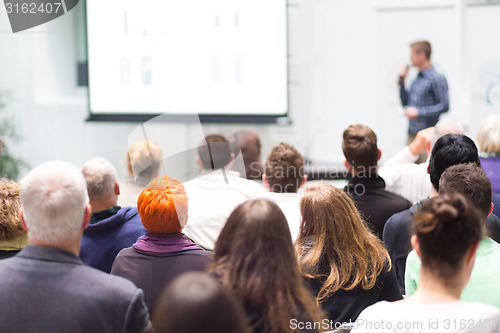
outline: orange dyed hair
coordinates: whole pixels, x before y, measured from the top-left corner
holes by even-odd
[[[184,187],[180,181],[170,177],[163,176],[154,179],[150,182],[139,196],[137,204],[139,214],[144,227],[150,232],[156,234],[169,234],[181,232],[187,220],[188,200]]]

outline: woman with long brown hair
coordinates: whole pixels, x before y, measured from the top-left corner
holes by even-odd
[[[381,300],[395,301],[402,298],[397,283],[396,277],[391,267],[391,262],[388,253],[379,239],[367,228],[353,202],[347,194],[331,185],[324,182],[315,182],[306,187],[300,204],[302,219],[299,236],[295,244],[300,270],[316,296],[316,300],[328,315],[329,319],[339,323],[354,321],[363,309]]]
[[[229,290],[242,300],[254,333],[282,333],[289,332],[296,328],[307,327],[307,323],[320,323],[322,315],[309,291],[305,285],[298,269],[286,218],[277,205],[267,199],[253,199],[245,202],[236,208],[229,217],[215,245],[214,261],[209,269],[222,283]],[[297,332],[316,332],[320,331],[317,326],[315,330],[293,330]]]

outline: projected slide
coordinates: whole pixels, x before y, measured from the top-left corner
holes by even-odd
[[[273,115],[284,115],[287,111],[287,55],[286,0],[87,0],[87,27],[88,39],[90,111],[95,114],[164,114]]]

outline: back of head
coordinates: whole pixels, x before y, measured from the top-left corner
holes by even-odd
[[[60,161],[52,161],[41,164],[29,172],[21,181],[21,204],[23,215],[28,231],[28,238],[37,240],[48,244],[59,243],[79,236],[82,228],[86,206],[89,202],[87,191],[86,182],[79,168],[69,163]]]
[[[132,143],[129,148],[127,154],[128,173],[140,182],[144,181],[148,182],[159,175],[162,158],[162,148],[156,143],[149,140],[140,140]]]
[[[155,312],[153,316],[153,325],[156,333],[191,333],[195,332],[214,333],[243,333],[248,332],[247,318],[241,303],[235,298],[216,281],[206,273],[191,272],[183,274],[170,283],[164,291],[155,308]]]
[[[246,130],[242,130],[234,133],[230,136],[230,139],[232,147],[232,151],[235,156],[241,151],[245,167],[246,179],[262,179],[263,169],[261,162],[261,143],[259,135],[254,132]]]
[[[484,170],[475,164],[471,163],[453,165],[446,169],[442,175],[439,182],[439,194],[442,195],[454,193],[459,193],[471,202],[478,210],[483,221],[485,220],[490,212],[492,197],[492,190],[490,181]]]
[[[453,193],[434,198],[424,202],[415,217],[414,224],[415,231],[420,247],[422,265],[442,278],[446,280],[452,279],[461,268],[461,264],[470,246],[480,241],[483,235],[483,222],[480,215],[470,202],[458,193]]]
[[[115,185],[117,181],[117,177],[116,170],[110,162],[103,158],[97,157],[99,158],[93,158],[84,164],[82,168],[82,172],[85,178],[87,185],[88,194],[91,201],[100,199],[109,195],[114,195]]]
[[[265,165],[265,173],[271,192],[284,193],[293,193],[297,192],[304,178],[304,166],[305,162],[303,156],[299,153],[295,147],[284,143],[281,143],[274,147],[267,158]]]
[[[377,144],[377,135],[367,126],[358,124],[360,125],[350,125],[343,133],[342,149],[347,162],[351,165],[356,173],[363,174],[370,173],[373,168],[377,166],[379,155]]]
[[[426,59],[430,60],[431,56],[432,50],[431,44],[427,41],[423,40],[421,41],[417,41],[411,44],[410,45],[411,48],[415,50],[415,52],[419,53],[422,52],[425,54],[426,58]]]
[[[245,202],[236,208],[229,217],[215,245],[214,262],[210,268],[220,280],[224,286],[241,298],[247,310],[259,311],[259,320],[268,332],[284,332],[289,330],[290,320],[300,314],[305,318],[320,320],[319,312],[313,299],[304,285],[298,269],[286,218],[278,206],[274,203],[265,199],[253,199]]]
[[[434,126],[434,130],[431,136],[430,140],[431,146],[431,151],[438,139],[445,135],[450,134],[463,134],[463,126],[457,122],[449,118],[445,118],[438,121],[438,123]]]
[[[300,203],[302,219],[299,236],[295,245],[299,258],[299,266],[303,274],[310,278],[318,278],[323,277],[325,271],[330,272],[330,276],[317,296],[319,301],[340,289],[351,290],[358,286],[366,290],[374,287],[378,276],[386,265],[390,263],[389,255],[378,238],[366,227],[353,201],[344,191],[324,182],[314,182],[305,187]]]
[[[229,141],[223,135],[217,134],[211,134],[206,136],[204,141],[199,145],[198,150],[198,155],[201,161],[203,168],[207,170],[213,170],[225,167],[227,165],[231,162],[231,158],[232,154],[231,147]]]
[[[144,226],[150,233],[157,234],[169,234],[181,232],[187,220],[188,200],[183,184],[179,181],[173,178],[164,176],[156,178],[147,185],[138,198],[137,207],[142,222]]]
[[[3,178],[0,181],[0,241],[8,241],[25,237],[26,233],[19,220],[19,208],[21,207],[20,200],[20,186],[16,182]]]
[[[495,114],[487,117],[480,125],[478,129],[477,135],[477,139],[480,152],[485,154],[487,156],[493,156],[500,155],[500,115]]]
[[[439,191],[439,180],[442,174],[448,167],[459,164],[468,163],[474,163],[480,167],[480,163],[477,148],[472,140],[468,136],[457,134],[448,134],[438,139],[432,150],[429,162],[429,171],[431,183],[436,191]]]

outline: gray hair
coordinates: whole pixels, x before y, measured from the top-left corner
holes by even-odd
[[[431,151],[437,141],[443,136],[449,134],[464,134],[463,126],[457,122],[448,118],[446,118],[439,121],[434,127],[434,131],[431,136],[430,140],[431,144]]]
[[[96,157],[91,159],[84,164],[82,168],[82,172],[85,178],[87,185],[88,193],[90,200],[95,200],[114,193],[115,185],[117,181],[117,174],[113,165],[105,159],[100,157]]]
[[[89,202],[85,180],[80,170],[75,166],[69,163],[60,161],[50,161],[37,166],[24,177],[21,182],[21,206],[25,223],[28,229],[28,238],[37,240],[49,244],[58,243],[78,236],[82,227],[86,207]]]
[[[478,147],[481,153],[485,153],[491,155],[495,155],[500,154],[500,116],[495,114],[489,116],[480,123],[477,134]]]

